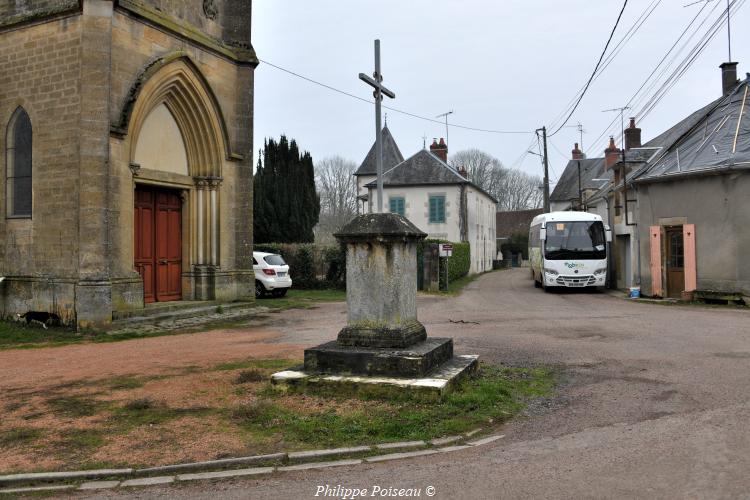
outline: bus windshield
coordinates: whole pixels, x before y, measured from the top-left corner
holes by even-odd
[[[549,260],[588,259],[602,260],[606,258],[605,235],[603,223],[599,221],[579,221],[569,222],[549,222],[546,227],[545,258]]]

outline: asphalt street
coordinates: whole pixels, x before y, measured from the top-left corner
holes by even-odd
[[[557,367],[560,382],[553,397],[532,403],[524,415],[503,427],[506,438],[480,448],[398,461],[274,475],[252,480],[236,480],[83,495],[76,498],[181,498],[202,499],[315,498],[319,486],[343,486],[373,491],[373,487],[421,489],[421,498],[426,498],[428,485],[439,499],[600,498],[750,498],[750,311],[731,308],[644,304],[598,292],[546,293],[533,287],[526,269],[489,273],[468,286],[459,298],[419,297],[419,316],[431,336],[453,336],[457,354],[478,354],[485,361],[510,365],[547,365]],[[284,333],[278,342],[313,344],[332,339],[345,322],[345,307],[341,304],[326,304],[312,311],[288,311],[264,321],[264,326]]]

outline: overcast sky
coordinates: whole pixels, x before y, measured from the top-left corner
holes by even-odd
[[[364,98],[372,97],[371,90],[357,78],[359,72],[373,73],[373,39],[381,38],[383,83],[396,93],[396,99],[384,104],[430,118],[453,109],[449,122],[492,130],[531,131],[546,124],[549,128],[590,76],[622,6],[622,0],[375,0],[254,0],[253,5],[253,46],[261,59]],[[375,138],[373,106],[309,83],[261,63],[255,73],[255,151],[262,147],[264,138],[286,134],[319,160],[337,154],[360,164]],[[682,7],[695,0],[630,0],[614,37],[610,51],[650,5],[657,7],[593,85],[568,124],[584,124],[583,148],[590,157],[601,156],[604,138],[591,145],[616,116],[601,110],[625,106],[704,4]],[[644,142],[720,95],[721,87],[719,64],[727,60],[727,35],[725,26],[662,101],[641,123]],[[533,134],[495,134],[449,128],[449,153],[477,147],[500,159],[506,165],[541,175],[540,158],[529,155],[518,161],[534,139]],[[389,127],[406,158],[422,149],[423,137],[444,137],[445,126],[386,110]],[[732,55],[742,79],[750,67],[750,7],[742,6],[732,20]],[[563,169],[579,131],[567,127],[550,139],[551,180],[555,181]],[[711,0],[688,34],[717,7],[675,62],[679,62],[726,7],[725,0]]]

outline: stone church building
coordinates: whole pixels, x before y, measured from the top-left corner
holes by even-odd
[[[119,312],[138,310],[153,302],[251,299],[254,281],[252,266],[252,168],[253,74],[258,62],[251,44],[251,0],[0,0],[0,163],[3,201],[0,205],[0,313],[6,317],[28,311],[53,311],[67,323],[84,327],[108,325]]]

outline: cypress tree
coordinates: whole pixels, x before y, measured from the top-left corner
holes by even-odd
[[[277,143],[274,139],[267,139],[264,144],[263,159],[259,158],[254,181],[254,240],[258,243],[302,243],[314,241],[313,228],[319,220],[320,200],[315,188],[314,167],[311,155],[307,152],[300,154],[296,141],[288,141],[284,135]]]

